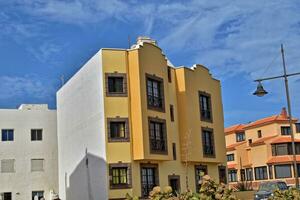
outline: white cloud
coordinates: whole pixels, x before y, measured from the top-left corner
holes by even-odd
[[[55,94],[55,88],[49,83],[49,79],[47,82],[42,80],[41,77],[37,77],[36,75],[27,75],[23,76],[0,76],[0,92],[1,90],[0,100],[8,100],[14,98],[18,98],[26,96],[31,98],[32,99],[43,99],[51,97]]]

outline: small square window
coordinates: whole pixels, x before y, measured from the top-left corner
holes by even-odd
[[[44,171],[44,159],[32,159],[31,162],[31,171],[34,172],[40,171]]]
[[[127,96],[127,87],[126,74],[122,73],[106,73],[106,96],[110,96],[121,97]]]
[[[295,123],[296,129],[296,133],[300,133],[300,123]]]
[[[257,131],[258,138],[261,138],[262,136],[262,131],[260,130]]]
[[[131,188],[131,169],[130,164],[126,163],[118,163],[116,164],[109,164],[110,174],[110,188],[113,189]]]
[[[42,141],[42,129],[31,129],[31,141]]]
[[[238,142],[245,141],[246,137],[245,139],[245,133],[243,132],[238,132],[240,133],[236,133],[236,142]]]
[[[282,126],[281,129],[281,135],[291,135],[291,131],[289,126]]]
[[[15,172],[15,167],[14,169],[15,161],[14,159],[3,159],[5,160],[1,160],[1,172],[4,173],[11,173]]]
[[[107,119],[108,137],[108,141],[111,142],[128,142],[129,140],[129,134],[128,119],[126,118],[109,118]]]
[[[12,193],[11,192],[5,192],[0,195],[0,197],[2,197],[3,200],[12,200]],[[1,198],[0,198],[1,199]]]
[[[14,130],[12,129],[2,129],[2,141],[14,141]]]
[[[39,200],[43,198],[44,198],[44,191],[32,191],[32,200],[36,200],[36,198]]]

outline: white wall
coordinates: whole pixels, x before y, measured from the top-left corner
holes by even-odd
[[[108,187],[107,182],[107,171],[105,147],[104,104],[103,93],[102,60],[101,50],[96,54],[57,92],[57,104],[59,160],[59,190],[60,198],[64,200],[105,200],[108,198],[107,191]],[[86,148],[88,151],[88,168],[86,164]]]
[[[50,190],[58,191],[58,163],[56,119],[56,111],[41,108],[34,110],[0,109],[0,129],[14,129],[14,141],[8,142],[4,142],[0,140],[0,160],[5,159],[15,159],[15,173],[0,173],[0,193],[7,192],[12,192],[13,200],[27,200],[31,199],[32,191],[43,190],[45,195],[46,200],[50,200]],[[44,159],[44,172],[31,172],[31,160],[36,158],[40,158]],[[36,129],[43,129],[43,141],[31,141],[31,129]]]

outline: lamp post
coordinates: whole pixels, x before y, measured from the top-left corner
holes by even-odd
[[[257,89],[253,94],[254,95],[261,97],[268,93],[263,87],[262,82],[267,80],[278,79],[283,78],[285,82],[286,97],[287,101],[289,118],[290,129],[292,145],[293,161],[293,169],[295,180],[296,189],[297,188],[299,188],[299,175],[297,169],[297,165],[295,147],[295,140],[294,136],[293,125],[291,109],[290,97],[289,90],[288,81],[288,77],[298,75],[300,75],[300,72],[297,73],[287,74],[283,45],[281,43],[281,50],[282,60],[283,64],[284,74],[280,76],[269,77],[255,80],[255,82],[258,82]]]

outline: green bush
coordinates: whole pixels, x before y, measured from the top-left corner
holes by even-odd
[[[162,191],[159,186],[152,188],[154,189],[150,192],[149,197],[151,200],[237,200],[237,198],[232,194],[232,190],[228,189],[225,184],[218,184],[211,179],[208,175],[204,176],[201,182],[201,187],[199,193],[194,193],[190,191],[178,194],[174,194],[171,187],[169,186],[165,187]],[[129,195],[126,196],[127,200],[135,200],[134,198]]]
[[[285,190],[283,191],[279,190],[275,190],[273,194],[274,195],[270,197],[269,200],[283,200],[281,199],[288,200],[300,200],[300,191],[298,189],[294,188],[290,188],[289,190]]]

